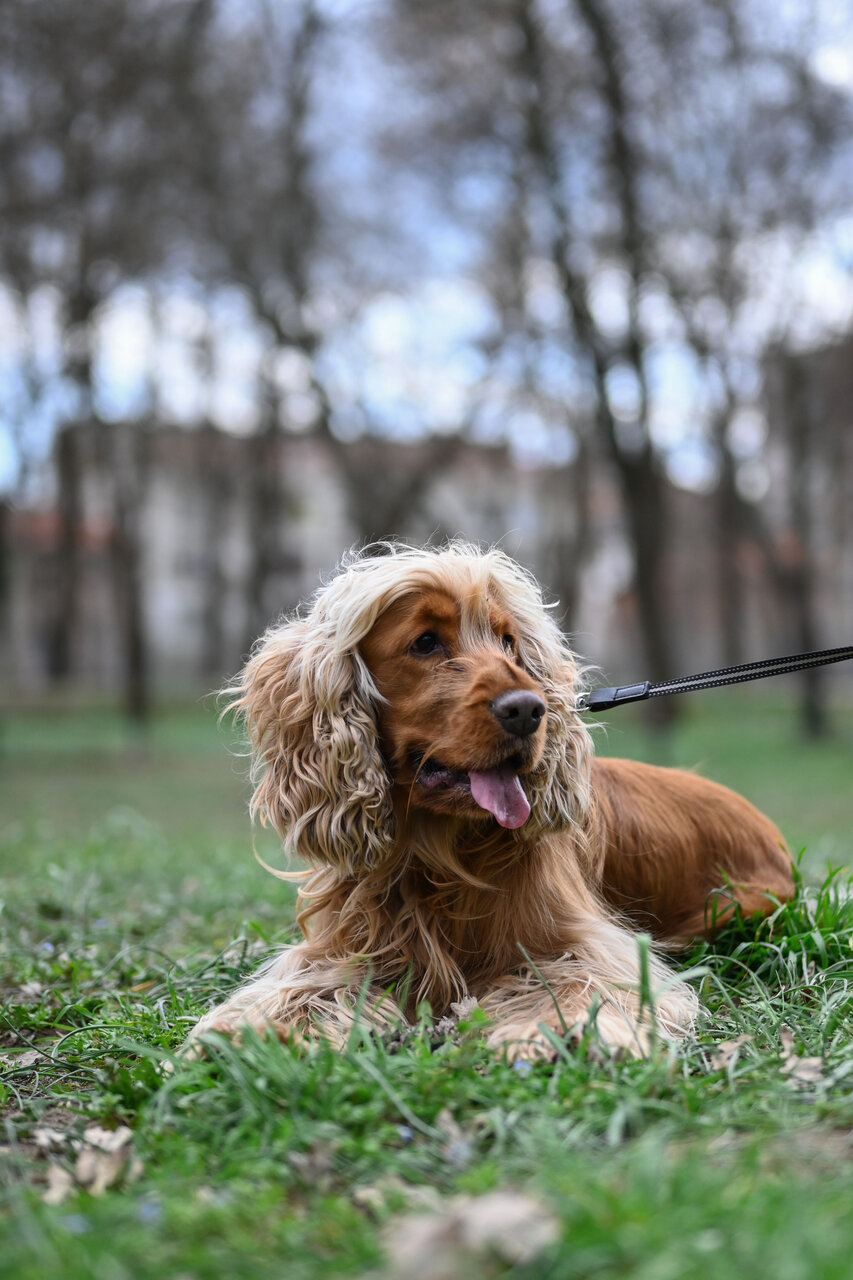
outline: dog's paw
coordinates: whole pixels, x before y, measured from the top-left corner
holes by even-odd
[[[190,1034],[186,1043],[183,1056],[190,1059],[204,1057],[204,1041],[206,1037],[219,1035],[226,1038],[236,1045],[242,1044],[247,1033],[264,1038],[273,1033],[280,1042],[288,1044],[298,1043],[305,1039],[305,1032],[292,1023],[268,1018],[256,1012],[221,1009],[215,1009],[199,1021]]]
[[[489,1039],[492,1044],[504,1046],[510,1063],[522,1061],[555,1061],[564,1046],[571,1051],[583,1048],[587,1057],[647,1057],[652,1049],[649,1027],[634,1022],[620,1008],[603,1005],[572,1022],[554,1013],[531,1023],[525,1028],[497,1028]]]

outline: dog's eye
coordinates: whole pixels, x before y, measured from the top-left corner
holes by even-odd
[[[433,653],[439,648],[440,644],[437,634],[432,631],[426,631],[417,638],[411,646],[411,651],[420,655],[427,655]]]
[[[501,638],[502,646],[509,652],[514,652],[515,648],[515,637],[510,634],[504,634]]]

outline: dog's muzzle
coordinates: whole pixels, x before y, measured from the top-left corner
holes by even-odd
[[[525,738],[536,732],[540,725],[546,710],[544,701],[534,692],[526,690],[511,690],[498,695],[490,704],[490,712],[507,733],[519,738]]]

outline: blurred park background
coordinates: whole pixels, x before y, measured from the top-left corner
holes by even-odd
[[[6,710],[0,752],[8,801],[57,820],[89,822],[113,802],[186,820],[246,822],[224,781],[232,767],[198,696],[222,685],[267,623],[308,595],[350,545],[384,537],[496,540],[538,575],[580,651],[616,683],[853,642],[853,10],[832,0],[96,0],[5,0],[0,14],[0,690]],[[696,694],[689,707],[657,701],[673,720],[666,757],[707,768],[790,820],[794,843],[832,834],[841,853],[853,814],[850,717],[853,671],[841,666],[738,698]],[[649,751],[629,713],[620,712],[605,750]],[[122,723],[148,727],[158,763],[145,762]]]

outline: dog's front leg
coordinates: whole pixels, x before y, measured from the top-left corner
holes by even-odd
[[[507,1047],[512,1058],[554,1056],[554,1036],[564,1041],[579,1039],[587,1030],[607,1050],[645,1057],[654,1036],[676,1041],[690,1030],[699,1008],[696,993],[655,955],[649,955],[645,984],[642,977],[637,936],[605,918],[587,921],[582,940],[571,953],[538,962],[531,957],[530,964],[494,983],[479,1001],[493,1023],[489,1043]]]
[[[272,1030],[282,1042],[322,1037],[338,1047],[345,1043],[356,1019],[377,1030],[405,1020],[403,1013],[390,995],[378,988],[371,988],[369,970],[355,959],[341,960],[319,958],[309,942],[301,942],[287,947],[266,964],[240,989],[201,1018],[190,1034],[190,1042],[209,1032],[217,1032],[238,1039],[242,1030],[250,1028],[261,1035]]]

